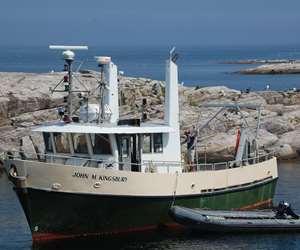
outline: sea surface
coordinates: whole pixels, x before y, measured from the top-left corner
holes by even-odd
[[[290,46],[266,46],[254,47],[237,46],[233,47],[201,46],[178,46],[176,51],[179,53],[178,66],[179,64],[179,78],[180,82],[188,86],[208,86],[223,85],[240,90],[244,90],[248,88],[254,90],[263,90],[268,85],[274,90],[285,90],[293,88],[300,88],[300,75],[241,75],[235,72],[241,69],[251,67],[255,67],[259,65],[224,64],[224,61],[231,61],[253,59],[300,59],[300,46]],[[168,58],[171,47],[166,46],[146,47],[139,46],[131,47],[112,47],[90,46],[88,51],[80,51],[76,52],[76,57],[77,61],[74,66],[74,70],[81,69],[92,69],[97,70],[96,62],[93,57],[102,55],[111,56],[113,61],[118,65],[119,71],[123,71],[126,76],[145,77],[160,80],[165,79],[165,60]],[[61,71],[63,67],[63,62],[61,58],[61,51],[49,50],[47,45],[38,47],[22,46],[18,47],[14,46],[0,46],[0,71],[40,72]]]
[[[224,249],[274,249],[278,250],[289,249],[300,249],[300,233],[277,234],[279,233],[267,234],[198,234],[187,232],[166,232],[143,234],[135,234],[129,237],[104,239],[62,241],[32,246],[31,237],[25,217],[10,183],[4,173],[0,171],[0,249],[3,250],[85,250],[119,249],[128,250],[142,249],[146,250],[159,249],[165,250],[174,249],[190,250],[197,249],[207,249],[211,250]],[[274,202],[275,204],[282,200],[289,201],[296,212],[300,213],[300,162],[285,162],[279,164],[279,180],[277,186]]]

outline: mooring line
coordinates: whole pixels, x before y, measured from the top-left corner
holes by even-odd
[[[178,182],[178,172],[176,172],[175,185],[174,186],[173,199],[170,207],[172,207],[174,205],[176,197],[176,193]]]

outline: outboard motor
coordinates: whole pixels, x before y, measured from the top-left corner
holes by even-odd
[[[287,217],[285,216],[290,216],[294,219],[299,219],[299,216],[291,209],[291,205],[289,203],[282,201],[281,200],[276,210],[276,215],[274,216],[278,219],[284,219]]]

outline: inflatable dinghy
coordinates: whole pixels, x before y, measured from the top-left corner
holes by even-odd
[[[281,202],[276,210],[246,211],[232,211],[210,210],[193,209],[179,206],[172,206],[169,212],[170,216],[178,223],[186,227],[205,232],[258,232],[265,231],[263,232],[286,231],[300,231],[300,220],[298,215],[293,212],[289,204],[285,202]]]

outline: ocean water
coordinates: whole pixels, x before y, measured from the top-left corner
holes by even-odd
[[[223,85],[233,88],[242,90],[248,88],[255,90],[263,90],[267,84],[274,90],[284,90],[292,88],[300,88],[300,75],[241,75],[234,72],[244,68],[259,66],[257,65],[246,65],[224,64],[223,61],[231,61],[253,59],[300,59],[300,46],[252,47],[212,47],[208,46],[204,47],[197,46],[187,47],[178,45],[177,50],[180,56],[178,61],[179,69],[179,81],[189,86],[208,86]],[[77,69],[81,63],[81,69],[98,69],[93,56],[102,55],[111,56],[113,60],[118,66],[120,71],[124,71],[126,76],[145,77],[160,80],[164,80],[164,67],[165,61],[171,48],[167,46],[145,47],[140,46],[134,47],[112,47],[90,46],[88,51],[80,51],[76,52],[76,62],[74,68]],[[57,51],[49,50],[47,45],[36,47],[23,46],[19,47],[7,46],[0,46],[0,71],[42,72],[48,72],[52,70],[58,71],[62,70],[63,61],[61,59],[61,51]]]
[[[115,249],[132,250],[142,249],[146,250],[159,249],[165,250],[174,249],[190,250],[197,249],[208,249],[212,250],[225,249],[258,249],[263,250],[274,249],[278,250],[289,249],[300,249],[300,233],[277,234],[279,233],[267,234],[199,234],[188,232],[167,232],[140,234],[134,234],[128,237],[119,238],[84,240],[80,240],[61,241],[36,245],[32,246],[31,238],[24,214],[20,206],[11,184],[8,181],[6,175],[0,172],[0,249],[3,250],[89,250]],[[282,200],[290,202],[295,211],[300,213],[300,162],[287,162],[283,163],[279,163],[279,179],[274,200],[275,204]]]

